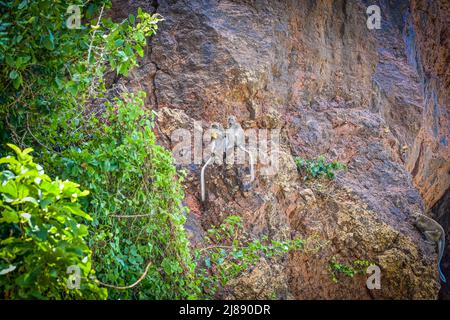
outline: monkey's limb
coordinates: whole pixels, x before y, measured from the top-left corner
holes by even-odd
[[[205,200],[205,186],[204,173],[206,168],[210,163],[213,159],[213,156],[211,156],[207,161],[203,167],[202,166],[201,173],[201,199],[203,203]]]
[[[245,152],[249,155],[250,169],[251,181],[249,182],[253,182],[255,178],[254,168],[254,164],[253,159],[251,152],[250,152],[241,145],[239,145],[239,148]]]
[[[441,233],[437,230],[433,230],[435,231],[424,231],[424,234],[427,240],[434,243],[438,243],[440,239],[441,235]]]

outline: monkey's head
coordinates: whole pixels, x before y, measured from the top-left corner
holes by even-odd
[[[220,123],[216,122],[213,122],[210,127],[212,129],[210,130],[223,131],[223,127]]]
[[[232,115],[228,117],[228,126],[231,127],[235,125],[236,123],[237,125],[237,121],[235,116]]]
[[[212,123],[210,127],[211,129],[211,139],[215,140],[216,139],[217,139],[222,132],[223,130],[223,128],[219,123],[215,122],[213,123]]]
[[[413,222],[414,225],[420,229],[424,229],[427,226],[428,222],[425,216],[416,212],[415,212],[410,216],[412,216]]]

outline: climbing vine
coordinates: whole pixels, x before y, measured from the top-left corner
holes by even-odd
[[[117,22],[108,17],[109,1],[72,1],[71,5],[79,5],[81,14],[80,28],[67,28],[68,3],[48,0],[30,1],[9,0],[0,2],[2,17],[0,23],[0,82],[3,89],[0,95],[1,153],[10,154],[4,143],[11,141],[21,148],[13,147],[21,164],[28,167],[28,175],[11,168],[3,172],[1,213],[0,284],[5,290],[5,298],[106,298],[106,290],[110,299],[183,299],[210,298],[231,279],[237,276],[261,257],[279,255],[301,247],[301,240],[277,242],[267,238],[250,240],[235,237],[241,226],[238,217],[230,217],[222,226],[211,228],[205,249],[192,249],[183,226],[189,210],[183,206],[183,173],[177,172],[170,152],[157,144],[154,132],[154,113],[144,107],[144,92],[131,92],[110,78],[126,76],[144,54],[147,39],[156,32],[162,17],[139,10],[122,21]],[[68,290],[66,268],[72,265],[80,266],[82,273],[79,290]],[[40,167],[32,162],[27,146],[33,146],[35,157],[50,175],[44,176]],[[29,193],[18,193],[11,188],[13,184]],[[2,161],[14,166],[13,159],[4,157]],[[30,247],[22,253],[24,243]],[[48,176],[59,177],[53,182]]]

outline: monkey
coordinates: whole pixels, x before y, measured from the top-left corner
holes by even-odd
[[[228,116],[228,127],[227,131],[232,135],[231,139],[226,138],[225,143],[225,152],[227,156],[230,150],[234,150],[234,145],[245,152],[249,155],[251,182],[253,182],[255,178],[253,157],[250,151],[244,148],[243,143],[243,139],[241,139],[243,134],[243,130],[240,124],[236,120],[235,116]]]
[[[222,159],[224,151],[226,137],[225,136],[225,131],[221,124],[215,122],[211,124],[211,153],[214,158],[220,163]]]
[[[221,155],[223,158],[225,133],[223,128],[221,124],[215,122],[210,125],[211,133],[211,156],[210,156],[201,170],[201,199],[203,203],[206,199],[205,180],[204,175],[206,167],[212,162],[220,161],[219,158]]]
[[[228,127],[227,130],[227,136],[225,142],[225,151],[227,154],[230,150],[234,150],[234,146],[239,144],[241,141],[242,136],[241,136],[243,132],[241,127],[234,116],[229,116],[227,120]]]
[[[445,247],[445,234],[444,230],[440,224],[434,220],[427,216],[419,213],[414,213],[413,216],[414,220],[413,222],[416,227],[424,234],[426,239],[428,243],[437,244],[438,248],[438,269],[440,278],[443,283],[446,283],[446,279],[441,269],[441,262],[443,255]]]

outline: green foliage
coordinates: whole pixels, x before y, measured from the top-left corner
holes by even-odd
[[[137,20],[131,16],[118,24],[106,19],[95,25],[90,41],[95,50],[90,51],[89,57],[78,64],[73,71],[71,80],[67,82],[67,91],[81,102],[79,107],[68,106],[63,114],[53,115],[40,127],[46,130],[33,134],[40,141],[46,141],[47,145],[41,156],[54,171],[65,178],[75,179],[93,192],[83,206],[93,217],[90,245],[94,251],[94,266],[102,282],[119,286],[126,286],[140,277],[147,263],[152,262],[146,278],[131,290],[120,290],[110,289],[110,298],[171,299],[194,297],[197,289],[192,283],[194,266],[192,262],[186,237],[183,227],[184,213],[181,203],[184,195],[170,153],[156,144],[153,128],[153,114],[145,110],[143,104],[144,93],[127,94],[119,89],[119,96],[113,99],[106,98],[109,93],[105,86],[104,75],[111,70],[125,76],[131,68],[137,65],[138,56],[142,56],[147,37],[152,35],[157,29],[158,16],[152,16],[139,10]],[[48,152],[48,149],[59,149],[59,153]]]
[[[72,68],[82,59],[88,45],[89,28],[84,26],[81,30],[75,29],[71,30],[66,27],[67,9],[70,4],[81,6],[82,10],[82,19],[91,20],[98,7],[107,1],[97,0],[89,1],[88,7],[83,7],[84,0],[75,0],[70,2],[47,0],[32,1],[18,0],[0,1],[0,85],[2,89],[0,93],[0,111],[2,128],[0,140],[1,144],[14,138],[15,143],[19,144],[27,119],[36,113],[47,114],[59,107],[60,103],[65,104],[67,96],[62,84],[69,76]]]
[[[16,152],[16,157],[2,157],[0,163],[8,167],[0,173],[0,199],[0,290],[2,298],[11,299],[29,299],[106,298],[106,290],[98,287],[94,281],[91,266],[91,251],[84,240],[89,230],[82,220],[91,220],[90,216],[80,209],[78,199],[87,195],[89,191],[81,191],[78,184],[69,181],[51,180],[40,165],[34,163],[30,153],[32,149],[21,150],[13,145],[8,145]],[[81,283],[79,289],[68,289],[67,282],[71,280],[67,268],[74,265],[80,268]]]
[[[337,161],[328,162],[323,155],[319,157],[313,160],[309,160],[298,157],[295,158],[295,161],[298,171],[304,174],[304,180],[306,180],[323,176],[327,177],[329,179],[335,179],[335,172],[341,170],[345,169],[346,167],[345,165]]]
[[[43,90],[46,86],[54,84],[57,77],[64,77],[69,62],[79,58],[82,48],[86,48],[86,40],[87,30],[71,30],[66,27],[67,9],[69,5],[63,1],[44,0],[34,1],[26,1],[10,0],[0,2],[0,8],[2,12],[0,27],[1,32],[0,47],[1,82],[5,91],[2,92],[2,98],[7,100],[14,99],[14,93],[25,93],[19,89],[33,85]],[[91,19],[96,7],[100,6],[102,1],[90,1],[84,18]],[[70,3],[81,6],[84,1],[80,0],[75,0]],[[33,93],[28,90],[28,94]]]
[[[189,246],[183,226],[186,212],[182,205],[184,194],[181,186],[182,178],[178,176],[170,152],[157,144],[153,130],[152,113],[143,109],[143,95],[124,94],[112,103],[108,104],[102,115],[102,122],[85,123],[89,138],[49,159],[56,171],[61,172],[64,178],[76,179],[92,192],[84,208],[91,213],[93,218],[90,245],[94,251],[94,264],[98,277],[102,282],[122,286],[132,283],[142,274],[147,263],[151,262],[151,266],[145,279],[131,290],[110,290],[110,298],[167,299],[178,299],[195,297],[198,290],[194,280],[194,265],[192,261]]]
[[[102,282],[122,286],[133,282],[142,274],[147,261],[152,263],[147,276],[134,290],[121,291],[111,289],[110,298],[189,298],[195,295],[197,287],[193,288],[193,264],[183,226],[185,210],[181,205],[182,195],[181,180],[177,175],[170,152],[156,145],[152,127],[152,114],[143,110],[143,94],[128,95],[118,88],[106,88],[104,77],[106,73],[113,71],[120,75],[126,75],[131,68],[136,66],[139,56],[143,56],[146,39],[156,31],[159,17],[139,10],[136,18],[132,16],[118,23],[102,17],[103,10],[98,10],[105,1],[98,1],[87,10],[97,16],[78,30],[67,30],[64,26],[66,5],[45,6],[46,15],[56,24],[48,23],[55,46],[33,46],[30,52],[46,59],[36,62],[43,67],[29,73],[20,86],[10,86],[7,78],[0,79],[7,89],[5,96],[10,103],[1,105],[11,138],[18,143],[33,144],[37,147],[40,160],[57,175],[75,180],[93,192],[81,203],[84,210],[92,213],[93,219],[89,236],[89,244],[94,252],[93,264]],[[15,1],[7,4],[20,12],[5,18],[18,19],[18,15],[33,16],[42,10],[42,5],[54,2],[42,0],[38,8],[31,6],[15,7]],[[15,55],[24,50],[20,44],[10,42],[4,46],[11,52],[3,55]],[[46,110],[32,107],[38,103],[39,96],[44,103]],[[26,92],[36,80],[42,80],[42,85],[33,86],[29,96]],[[31,44],[39,37],[31,27]],[[6,37],[13,37],[17,31],[14,25]],[[67,53],[64,47],[65,40],[70,46]],[[111,99],[119,91],[119,97]]]
[[[338,283],[339,281],[338,279],[340,275],[343,275],[352,278],[357,274],[365,274],[367,269],[372,263],[366,260],[357,260],[353,261],[352,265],[346,265],[348,264],[338,262],[333,256],[329,263],[329,269],[333,282]]]
[[[70,184],[71,198],[60,197],[47,204],[54,209],[45,211],[39,203],[32,216],[69,213],[76,216],[58,223],[62,230],[54,234],[51,225],[45,237],[41,235],[44,225],[25,233],[22,206],[31,205],[26,201],[17,207],[19,227],[10,235],[9,228],[1,229],[2,235],[19,237],[22,232],[33,239],[33,233],[37,231],[40,249],[56,247],[53,238],[66,233],[66,226],[75,233],[71,244],[78,246],[72,256],[65,252],[64,257],[79,264],[77,257],[84,261],[81,289],[68,292],[59,267],[67,267],[64,261],[46,263],[45,268],[56,268],[57,272],[49,270],[50,277],[36,287],[30,281],[28,291],[38,298],[78,298],[105,297],[105,291],[99,289],[90,277],[91,251],[80,239],[86,238],[92,253],[92,267],[101,283],[122,287],[128,286],[142,276],[147,265],[151,265],[146,275],[135,287],[125,290],[110,288],[108,294],[113,299],[189,299],[213,296],[217,289],[263,257],[271,258],[302,247],[302,240],[283,241],[251,240],[242,234],[240,219],[231,217],[209,233],[208,242],[212,247],[192,253],[183,225],[188,210],[181,205],[184,195],[182,187],[183,176],[176,172],[171,152],[156,144],[152,112],[144,108],[144,94],[140,92],[132,94],[120,87],[106,84],[105,75],[113,73],[126,76],[144,54],[146,38],[154,34],[161,17],[138,10],[137,17],[131,16],[119,23],[104,17],[104,9],[109,7],[109,1],[96,0],[87,2],[75,0],[69,4],[81,5],[82,24],[80,29],[67,29],[66,24],[68,3],[50,0],[28,1],[11,0],[0,2],[0,8],[4,11],[0,23],[0,83],[3,89],[0,95],[0,121],[3,127],[1,141],[12,141],[20,146],[33,145],[39,160],[52,175],[78,182],[82,187],[90,190],[90,194],[74,191],[79,185]],[[27,259],[21,265],[9,258],[1,265],[7,277],[13,277],[15,269],[7,273],[13,266],[25,272],[41,264]],[[26,295],[21,286],[8,281],[7,299]],[[89,231],[84,224],[79,229],[73,229],[73,220],[82,218],[89,219]],[[39,223],[31,218],[30,229]],[[57,179],[55,183],[63,186],[67,183]],[[14,215],[7,212],[6,219],[14,219]]]
[[[260,239],[252,239],[244,233],[241,217],[232,215],[225,219],[224,223],[217,227],[213,227],[208,230],[208,236],[205,238],[207,247],[195,250],[195,259],[197,262],[197,273],[200,278],[203,299],[213,297],[219,288],[225,286],[230,280],[239,276],[244,271],[257,264],[261,258],[272,258],[282,256],[288,253],[289,251],[302,249],[304,245],[304,241],[300,239],[283,241],[269,240],[266,235]]]
[[[368,267],[372,265],[375,265],[371,262],[366,260],[357,260],[353,261],[353,266],[356,272],[357,273],[361,274],[365,274]]]
[[[151,15],[139,9],[137,17],[131,15],[122,22],[114,22],[109,18],[103,18],[103,9],[110,6],[110,1],[102,0],[85,1],[77,0],[69,3],[50,0],[28,1],[9,0],[0,2],[0,9],[6,13],[1,16],[0,27],[0,84],[2,88],[0,95],[0,123],[3,128],[0,138],[1,143],[12,140],[20,146],[33,144],[40,148],[46,145],[43,141],[54,143],[53,134],[60,134],[59,130],[67,130],[66,126],[83,125],[81,116],[92,106],[94,98],[103,98],[106,92],[104,76],[108,71],[114,71],[120,75],[127,75],[130,69],[137,65],[138,56],[143,56],[147,37],[153,35],[157,28],[157,23],[162,19],[157,15]],[[86,23],[82,24],[80,29],[69,29],[66,24],[68,5],[79,5],[81,9],[81,17]],[[34,128],[39,128],[38,132],[33,132]]]

